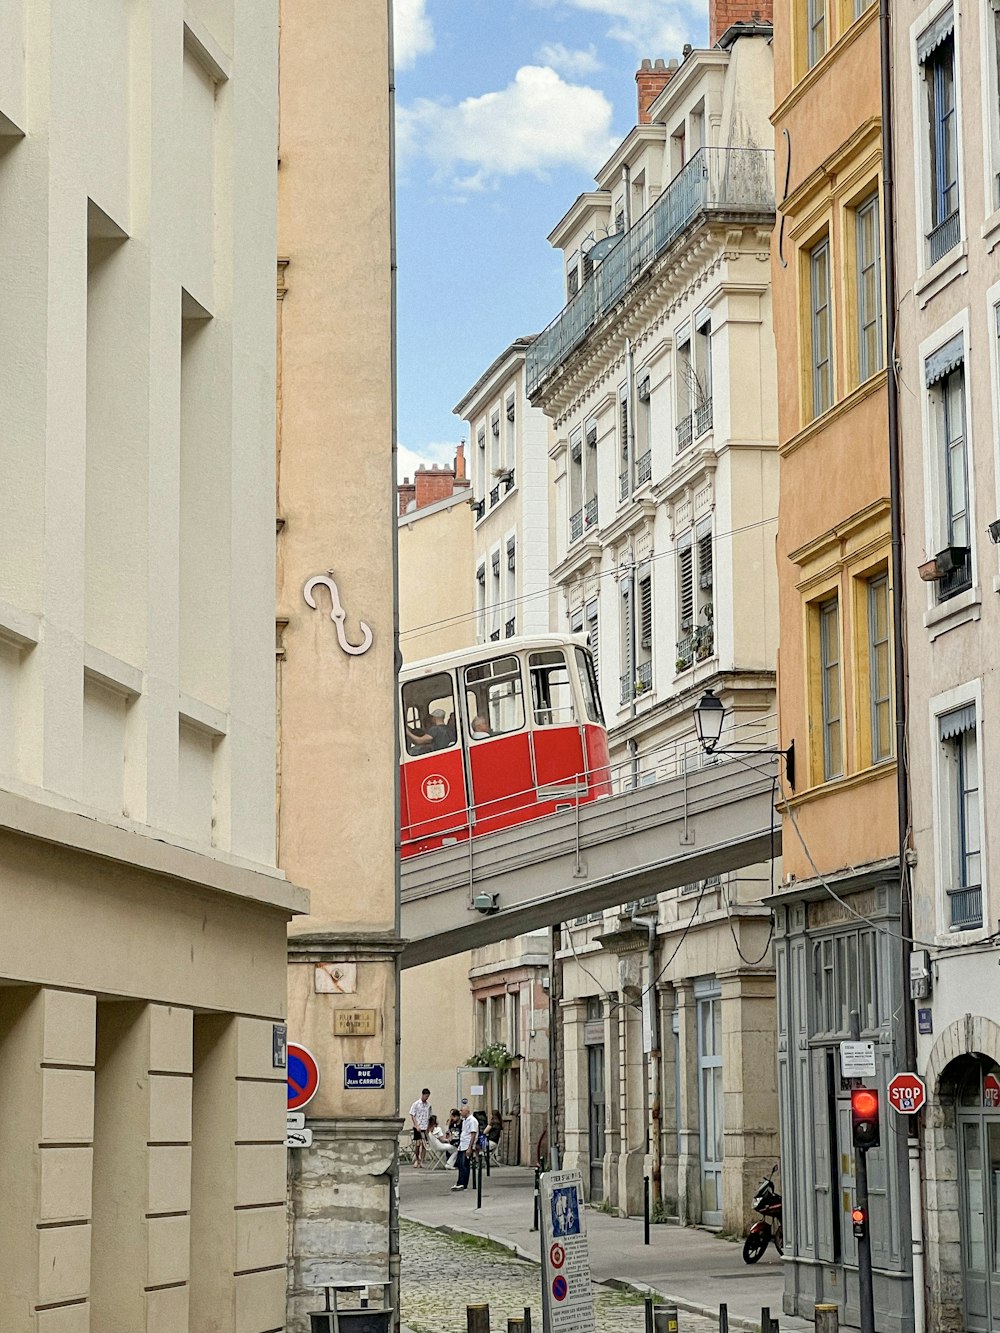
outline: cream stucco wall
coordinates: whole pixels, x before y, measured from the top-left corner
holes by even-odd
[[[0,339],[4,494],[12,516],[0,538],[0,1112],[7,1130],[0,1165],[0,1326],[12,1333],[73,1333],[117,1327],[163,1333],[192,1328],[261,1333],[282,1327],[285,1289],[284,1075],[272,1056],[274,1028],[285,1016],[285,923],[308,899],[275,869],[273,623],[274,278],[277,110],[276,13],[248,0],[62,6],[43,1],[0,6],[0,247],[8,277]]]
[[[312,914],[293,925],[289,942],[289,1038],[309,1046],[320,1067],[319,1091],[307,1109],[314,1145],[289,1155],[290,1230],[288,1327],[298,1333],[317,1304],[314,1289],[323,1279],[390,1283],[398,1269],[391,1238],[392,1173],[398,1128],[396,1070],[397,929],[394,510],[394,430],[390,10],[385,2],[332,7],[317,0],[280,4],[279,332],[278,337],[278,808],[280,865],[312,892]],[[357,984],[345,994],[323,990],[318,964],[353,963]],[[383,1066],[383,1085],[348,1089],[346,1065],[361,1062]],[[335,1035],[336,1014],[345,1009],[364,1011],[374,1030],[370,1035]],[[332,581],[316,588],[316,609],[305,603],[304,586],[315,577]]]

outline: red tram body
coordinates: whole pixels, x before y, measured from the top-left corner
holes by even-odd
[[[592,657],[582,637],[554,634],[513,639],[467,649],[406,666],[400,673],[401,729],[401,855],[407,857],[523,823],[610,793],[609,749]]]

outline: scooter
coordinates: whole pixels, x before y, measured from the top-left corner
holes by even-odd
[[[743,1248],[743,1259],[748,1264],[756,1263],[765,1253],[768,1244],[772,1240],[779,1255],[783,1254],[782,1215],[782,1201],[773,1184],[773,1176],[779,1167],[776,1163],[769,1174],[762,1180],[752,1201],[752,1208],[761,1215],[761,1219],[753,1223],[748,1232]]]

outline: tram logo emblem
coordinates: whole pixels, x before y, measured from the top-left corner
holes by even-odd
[[[439,802],[445,800],[449,793],[450,787],[446,779],[442,775],[436,774],[427,777],[422,784],[422,792],[426,800],[430,802]]]

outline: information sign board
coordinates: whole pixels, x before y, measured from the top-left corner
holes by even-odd
[[[873,1041],[842,1041],[840,1044],[841,1072],[843,1078],[869,1078],[876,1076],[876,1067],[875,1046]]]
[[[313,1140],[313,1129],[305,1128],[300,1130],[290,1129],[286,1130],[286,1148],[302,1148],[311,1147]]]
[[[585,1205],[581,1173],[577,1171],[545,1172],[540,1177],[541,1193],[542,1292],[546,1328],[552,1333],[595,1333],[596,1326],[586,1227]]]

